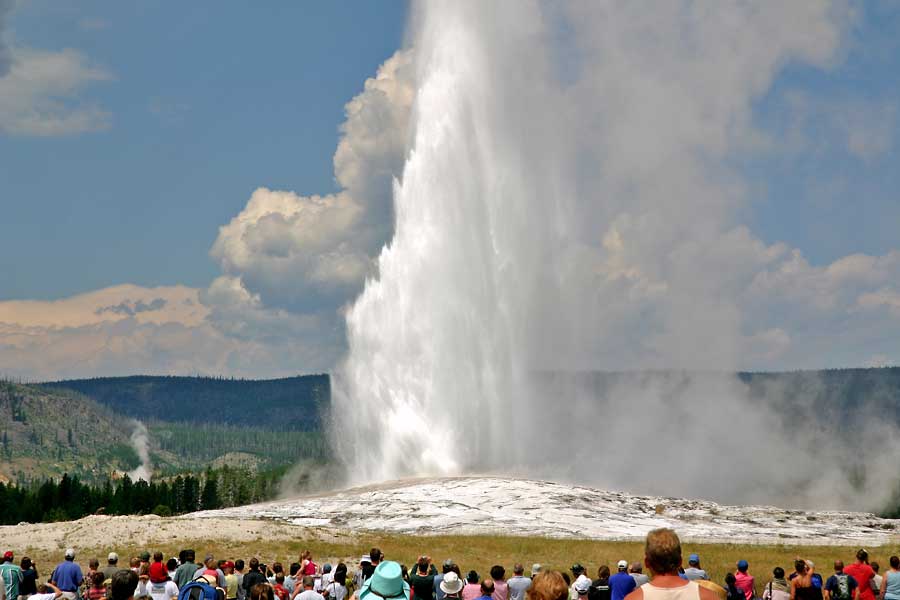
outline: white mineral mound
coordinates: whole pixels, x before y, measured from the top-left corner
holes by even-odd
[[[270,518],[300,525],[421,535],[452,534],[493,534],[626,540],[642,538],[652,528],[672,527],[685,539],[700,541],[722,541],[751,543],[883,545],[899,538],[900,520],[882,519],[868,513],[790,510],[766,506],[727,506],[708,501],[636,495],[542,481],[486,476],[393,481],[377,485],[226,509],[194,513],[188,517]]]

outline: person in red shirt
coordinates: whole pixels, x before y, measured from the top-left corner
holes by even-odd
[[[158,551],[153,554],[153,561],[149,567],[149,575],[151,583],[163,583],[167,581],[169,577],[168,574],[168,570],[163,560],[163,553]]]
[[[857,562],[844,568],[844,573],[854,578],[858,585],[858,600],[875,600],[875,596],[871,586],[871,581],[875,574],[874,571],[868,563],[868,554],[865,549],[861,549],[856,553]]]
[[[284,585],[285,577],[283,572],[278,572],[275,577],[275,583],[273,587],[274,593],[276,597],[280,600],[289,600],[290,594],[288,590]]]

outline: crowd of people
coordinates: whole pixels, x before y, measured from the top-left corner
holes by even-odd
[[[194,550],[186,549],[168,560],[162,552],[144,552],[122,564],[116,552],[109,553],[105,567],[96,559],[91,559],[85,572],[76,561],[75,549],[66,549],[63,559],[46,578],[39,576],[36,563],[24,556],[17,565],[13,551],[6,551],[0,563],[0,600],[465,600],[900,600],[900,557],[890,556],[890,569],[883,575],[864,549],[859,550],[853,563],[845,567],[841,560],[835,561],[833,573],[823,578],[812,561],[797,558],[789,576],[782,567],[775,567],[770,578],[759,585],[746,560],[739,560],[721,583],[712,582],[697,553],[690,554],[684,566],[679,536],[670,529],[656,529],[647,534],[644,561],[619,560],[613,573],[609,566],[601,565],[592,579],[584,566],[576,562],[567,572],[545,569],[534,563],[527,575],[523,564],[515,564],[509,577],[503,565],[495,565],[483,576],[474,570],[464,572],[451,558],[443,561],[439,570],[430,557],[422,556],[410,567],[387,559],[377,547],[348,567],[349,560],[317,565],[310,551],[303,551],[296,562],[264,564],[258,558],[230,560],[207,555],[199,562]]]

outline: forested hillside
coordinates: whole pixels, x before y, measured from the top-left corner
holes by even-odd
[[[61,476],[64,472],[78,473],[86,480],[99,480],[118,470],[130,470],[139,465],[139,459],[129,440],[133,425],[112,411],[81,395],[70,391],[51,392],[31,386],[25,386],[0,381],[0,479],[13,482],[29,479]]]
[[[137,376],[59,381],[39,384],[46,389],[69,389],[85,395],[121,414],[145,421],[182,422],[220,424],[280,431],[312,431],[320,429],[322,414],[328,408],[330,397],[330,384],[328,375],[310,375],[271,380],[248,380],[202,377]]]

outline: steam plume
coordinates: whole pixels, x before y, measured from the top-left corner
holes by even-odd
[[[379,279],[371,280],[347,316],[349,354],[334,380],[335,405],[342,422],[334,440],[354,479],[369,481],[405,476],[503,470],[646,492],[709,497],[725,501],[870,506],[884,499],[889,487],[870,476],[862,494],[847,484],[846,458],[864,466],[873,462],[863,447],[839,443],[800,407],[788,416],[775,389],[765,402],[754,402],[736,377],[743,339],[741,298],[767,265],[767,247],[735,221],[748,192],[734,161],[766,144],[753,125],[752,104],[792,60],[826,68],[836,55],[848,17],[841,2],[799,2],[769,5],[686,1],[647,6],[617,2],[576,2],[553,8],[539,2],[457,2],[421,4],[413,22],[418,81],[412,149],[395,192],[396,227],[393,240],[379,256]],[[619,371],[598,381],[583,372]]]
[[[145,425],[139,421],[134,420],[134,429],[130,437],[131,443],[142,464],[128,474],[131,479],[136,481],[142,479],[150,483],[152,472],[152,464],[150,459],[149,446],[149,433]]]

